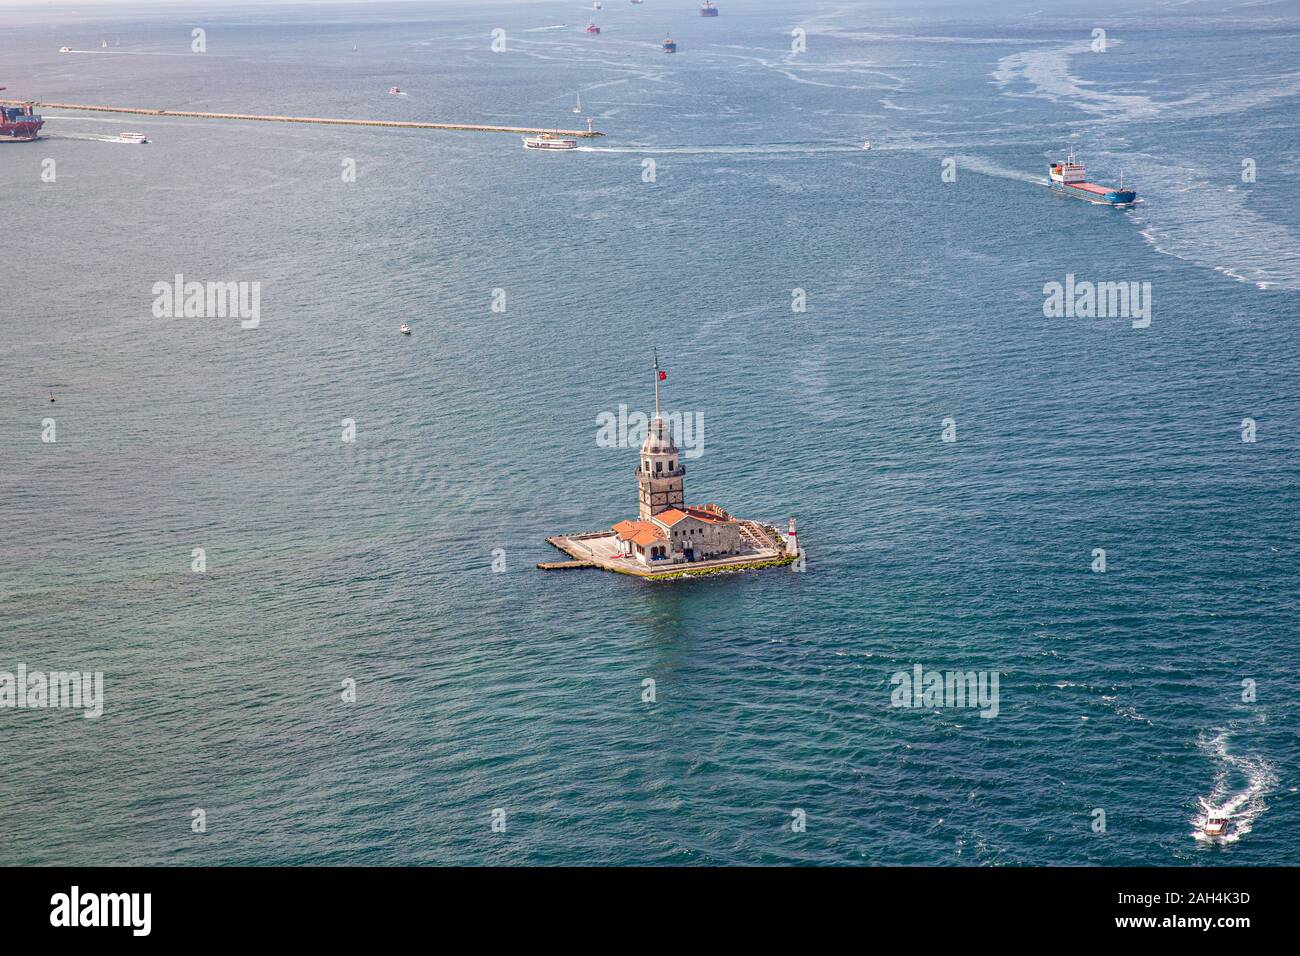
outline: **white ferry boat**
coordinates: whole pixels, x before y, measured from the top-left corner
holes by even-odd
[[[528,149],[551,150],[574,150],[578,148],[578,143],[576,139],[562,137],[557,134],[548,132],[535,136],[526,136],[522,138],[523,146]]]
[[[144,133],[134,132],[120,132],[118,135],[118,142],[137,144],[148,144],[150,141]]]

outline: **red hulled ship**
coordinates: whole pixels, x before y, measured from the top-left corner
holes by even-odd
[[[0,142],[12,142],[33,141],[37,139],[39,131],[43,125],[43,118],[35,113],[32,102],[10,105],[0,105]]]

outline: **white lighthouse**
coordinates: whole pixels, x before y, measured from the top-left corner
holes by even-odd
[[[799,552],[797,541],[796,523],[795,519],[792,515],[789,519],[788,531],[785,543],[785,550],[787,555],[792,556],[797,556]]]

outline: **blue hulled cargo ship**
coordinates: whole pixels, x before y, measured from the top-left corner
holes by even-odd
[[[1136,191],[1124,187],[1122,173],[1119,187],[1109,187],[1087,182],[1085,164],[1077,161],[1072,149],[1065,161],[1049,164],[1049,188],[1060,190],[1092,202],[1107,204],[1123,207],[1133,203],[1136,199]]]
[[[677,49],[677,44],[672,38],[666,38],[663,42],[662,48],[665,53],[675,53]]]

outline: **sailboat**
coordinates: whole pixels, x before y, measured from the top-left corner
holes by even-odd
[[[580,96],[580,91],[577,95],[576,103],[572,110],[573,113],[578,114],[582,113],[582,108]]]
[[[101,49],[106,49],[108,48],[108,44],[106,39],[102,39],[101,44]]]

